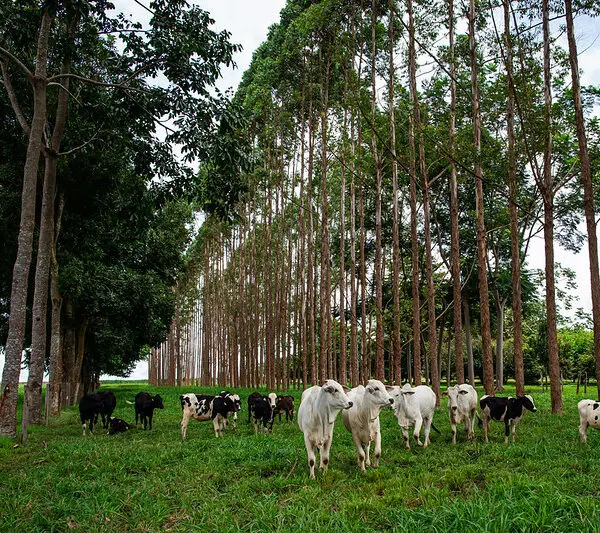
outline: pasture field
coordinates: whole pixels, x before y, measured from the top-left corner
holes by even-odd
[[[127,433],[109,437],[100,427],[93,436],[82,437],[77,408],[68,409],[48,427],[31,427],[28,443],[15,448],[12,440],[0,438],[0,530],[4,532],[41,531],[222,532],[235,531],[319,532],[432,531],[473,532],[600,531],[600,431],[589,430],[587,445],[579,444],[577,403],[584,395],[576,395],[574,386],[564,387],[564,415],[551,415],[549,393],[529,386],[539,413],[528,413],[517,427],[517,443],[504,446],[504,424],[492,423],[490,444],[483,443],[481,428],[476,426],[476,441],[467,443],[460,425],[457,446],[452,446],[445,397],[433,421],[442,434],[431,433],[431,447],[405,450],[399,425],[389,409],[381,415],[383,449],[380,467],[361,473],[356,464],[356,452],[349,434],[337,418],[328,472],[310,481],[302,434],[295,422],[275,422],[273,434],[256,436],[248,418],[246,399],[252,389],[238,390],[243,400],[237,431],[227,430],[223,439],[215,439],[211,422],[190,422],[186,442],[180,439],[181,408],[177,396],[200,389],[187,387],[150,387],[142,382],[121,382],[104,383],[102,388],[115,391],[118,403],[114,415],[134,423],[134,407],[125,403],[142,390],[162,394],[166,409],[155,411],[153,430],[133,429]],[[292,390],[297,409],[301,392]],[[594,398],[595,389],[589,389],[587,398]],[[221,389],[202,389],[213,394]]]

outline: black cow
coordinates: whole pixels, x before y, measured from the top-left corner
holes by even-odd
[[[89,420],[89,428],[91,434],[93,431],[93,426],[97,423],[98,415],[101,415],[104,429],[107,429],[109,420],[116,406],[116,397],[112,391],[99,391],[99,392],[87,394],[81,398],[79,405],[80,417],[82,425],[83,434],[85,436],[86,424]]]
[[[235,415],[240,409],[240,401],[238,395],[224,391],[217,396],[203,395],[198,395],[190,393],[180,396],[180,400],[183,413],[183,418],[181,424],[181,436],[183,441],[186,436],[188,421],[193,418],[198,421],[203,421],[212,420],[216,438],[223,436],[223,430],[227,423],[228,416],[232,414]]]
[[[294,397],[287,395],[283,395],[281,396],[277,396],[276,400],[276,404],[275,413],[279,415],[279,420],[281,423],[281,417],[282,413],[285,413],[287,421],[293,421],[294,413]]]
[[[135,422],[137,427],[138,422],[138,418],[143,425],[145,431],[148,424],[150,431],[152,428],[153,409],[164,409],[163,401],[159,394],[153,396],[146,392],[140,392],[136,395],[134,403],[135,407]],[[127,403],[132,404],[132,402],[127,401]]]
[[[534,405],[533,398],[529,395],[515,397],[506,397],[483,396],[479,401],[482,412],[482,418],[485,442],[488,442],[489,423],[491,419],[505,423],[505,442],[507,445],[512,426],[512,442],[515,443],[515,435],[516,425],[523,417],[526,409],[532,412],[538,411]]]
[[[260,392],[254,391],[256,392],[251,393],[248,398],[248,423],[250,423],[252,414],[251,415],[252,407],[253,405],[256,400],[263,397],[263,396]]]
[[[120,418],[111,417],[109,423],[109,429],[108,434],[111,435],[124,432],[130,429],[130,425]]]
[[[265,395],[255,399],[250,408],[251,415],[253,419],[254,430],[256,435],[260,428],[260,432],[272,432],[274,415],[270,400]]]

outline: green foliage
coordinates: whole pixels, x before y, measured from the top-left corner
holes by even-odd
[[[484,444],[481,429],[476,427],[474,442],[465,442],[463,429],[459,427],[458,444],[453,447],[444,397],[433,421],[442,434],[431,432],[432,445],[405,451],[400,429],[390,410],[381,413],[383,450],[379,468],[361,473],[356,464],[356,452],[351,437],[337,417],[328,472],[310,481],[303,439],[296,422],[275,422],[272,435],[256,435],[247,421],[246,400],[251,390],[241,390],[242,409],[235,432],[228,428],[223,439],[215,439],[211,422],[190,422],[186,441],[180,442],[181,410],[177,396],[196,388],[149,387],[143,382],[109,382],[101,388],[114,391],[118,401],[115,416],[134,422],[133,406],[124,404],[142,390],[162,394],[166,410],[155,410],[152,432],[140,428],[110,437],[100,428],[94,436],[82,437],[77,408],[67,410],[49,426],[30,427],[28,444],[14,448],[11,439],[0,440],[0,466],[4,475],[0,496],[3,506],[0,525],[2,531],[65,530],[106,531],[310,531],[403,532],[465,529],[498,533],[540,531],[559,532],[598,531],[600,511],[596,467],[600,458],[599,431],[588,430],[588,445],[579,445],[577,403],[583,396],[576,396],[573,384],[564,387],[565,413],[559,416],[550,414],[550,396],[537,387],[526,390],[534,396],[538,413],[528,413],[517,427],[516,444],[504,445],[504,425],[492,422],[489,444]],[[290,391],[299,406],[300,391]],[[206,388],[203,393],[219,393],[219,388]]]

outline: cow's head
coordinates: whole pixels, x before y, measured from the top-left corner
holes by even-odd
[[[381,381],[372,379],[367,382],[367,386],[365,387],[365,391],[369,398],[375,405],[380,406],[388,406],[394,404],[394,399],[386,389],[386,388]]]
[[[157,394],[153,397],[152,402],[154,408],[164,409],[164,406],[163,401],[160,395],[158,394]]]
[[[537,410],[534,403],[532,396],[528,395],[525,395],[520,397],[522,401],[522,403],[524,407],[532,412],[536,412]]]
[[[323,393],[327,394],[328,403],[333,407],[341,409],[347,409],[353,406],[353,402],[349,400],[349,399],[341,385],[337,381],[329,379],[321,387]]]

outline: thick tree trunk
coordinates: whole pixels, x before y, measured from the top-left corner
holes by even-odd
[[[476,157],[475,173],[476,199],[477,250],[478,262],[479,294],[484,383],[484,387],[486,394],[490,395],[494,393],[494,377],[489,306],[489,296],[487,274],[487,248],[484,212],[483,174],[479,160],[481,153],[481,138],[480,105],[478,83],[478,74],[475,35],[475,0],[470,0],[469,19],[469,35],[471,70],[473,114],[474,146]]]
[[[37,45],[35,73],[31,79],[34,97],[32,119],[29,134],[29,139],[24,168],[20,226],[18,240],[17,255],[13,270],[10,307],[9,328],[5,349],[5,364],[3,368],[0,404],[0,435],[16,438],[17,434],[17,409],[18,387],[21,361],[25,336],[28,287],[28,280],[30,269],[35,218],[37,177],[42,143],[42,137],[46,120],[46,102],[48,47],[51,22],[51,14],[46,10],[42,16]]]
[[[577,45],[575,39],[573,23],[572,0],[565,0],[567,31],[572,79],[572,88],[574,100],[575,114],[581,170],[581,178],[584,194],[584,208],[588,238],[588,248],[590,267],[590,275],[592,299],[592,308],[597,389],[597,395],[600,400],[600,273],[596,221],[595,217],[594,192],[590,162],[588,151],[580,84]]]

